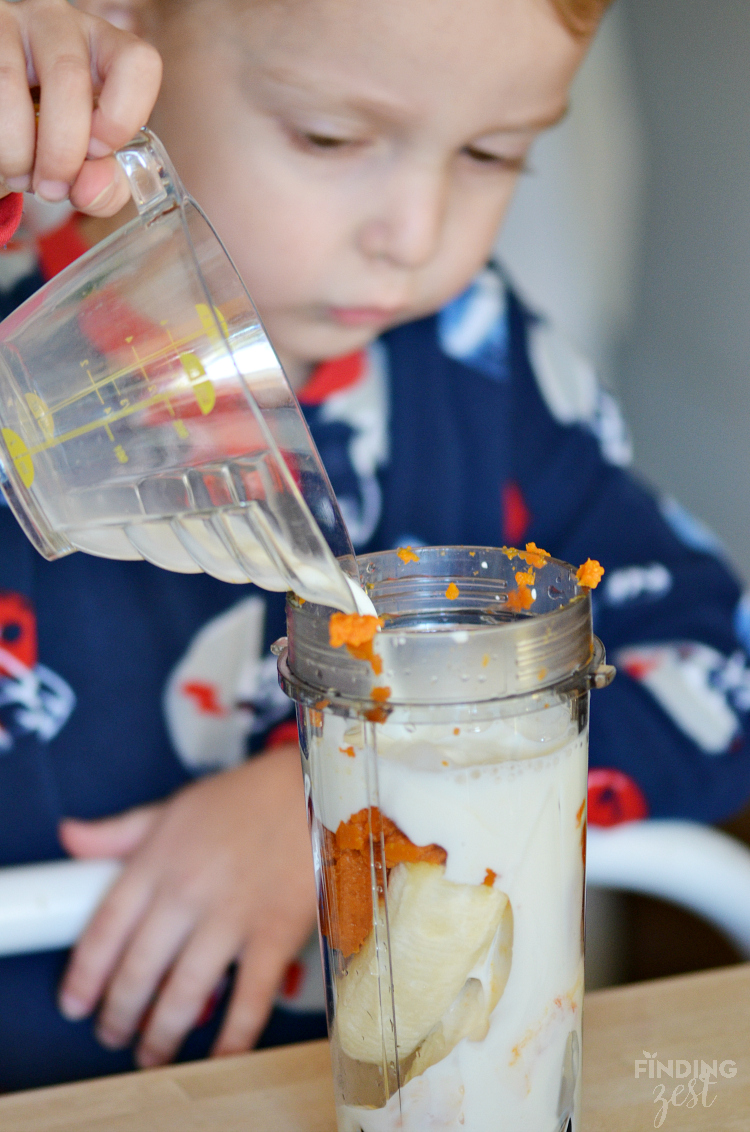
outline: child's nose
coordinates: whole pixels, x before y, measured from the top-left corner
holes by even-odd
[[[415,269],[423,266],[432,258],[440,244],[447,203],[447,185],[438,171],[421,170],[410,174],[394,177],[379,195],[378,203],[360,230],[360,248],[368,257],[386,259],[401,267]]]

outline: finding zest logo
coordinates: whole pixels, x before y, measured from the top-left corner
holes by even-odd
[[[715,1058],[710,1064],[703,1060],[671,1059],[664,1062],[658,1060],[657,1054],[643,1050],[644,1057],[634,1061],[634,1075],[636,1079],[645,1076],[659,1081],[662,1077],[681,1080],[685,1083],[675,1085],[670,1094],[664,1082],[654,1086],[654,1103],[658,1106],[654,1121],[654,1128],[661,1128],[664,1124],[670,1107],[692,1109],[700,1104],[705,1108],[712,1107],[717,1095],[710,1096],[711,1089],[717,1087],[719,1076],[732,1079],[737,1073],[736,1062],[727,1059],[720,1063]]]

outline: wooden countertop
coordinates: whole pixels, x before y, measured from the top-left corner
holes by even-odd
[[[660,1109],[653,1091],[663,1084],[667,1101],[677,1086],[678,1109],[669,1104],[661,1127],[676,1132],[750,1132],[750,964],[715,971],[596,992],[587,996],[584,1015],[584,1132],[641,1132],[652,1127]],[[0,1097],[0,1132],[336,1132],[327,1043],[317,1042],[218,1060],[201,1062]],[[736,1074],[712,1080],[705,1096],[693,1103],[684,1081],[666,1077],[649,1079],[647,1065],[636,1079],[636,1060],[645,1060],[644,1051],[666,1064],[671,1061],[735,1062]]]

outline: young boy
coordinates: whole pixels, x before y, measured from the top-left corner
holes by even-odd
[[[150,117],[182,176],[221,233],[257,305],[303,406],[359,551],[412,543],[538,543],[565,560],[600,557],[609,573],[596,606],[597,629],[623,670],[592,720],[590,819],[604,823],[653,814],[720,818],[740,806],[750,790],[750,756],[743,746],[750,683],[734,624],[740,589],[679,510],[662,508],[622,470],[629,448],[617,412],[577,355],[521,304],[489,257],[496,232],[534,137],[565,113],[569,85],[607,0],[121,0],[89,0],[79,12],[59,0],[22,0],[0,6],[0,174],[9,190],[33,189],[47,201],[68,198],[81,213],[56,238],[41,240],[41,272],[19,276],[6,312],[58,264],[84,246],[128,198],[112,154]],[[168,575],[141,563],[115,563],[78,555],[50,565],[35,556],[7,510],[0,512],[2,735],[6,736],[0,788],[16,808],[1,823],[0,862],[53,858],[64,850],[76,856],[122,856],[127,867],[72,955],[60,992],[61,1017],[52,1004],[64,957],[55,954],[0,960],[0,1089],[160,1063],[176,1055],[194,1056],[209,1046],[211,1027],[195,1028],[207,999],[233,962],[238,968],[214,1053],[240,1052],[258,1040],[284,970],[313,927],[314,897],[295,746],[274,686],[268,643],[283,632],[283,596],[240,592],[209,578]],[[19,672],[35,679],[40,705],[52,684],[63,701],[46,731],[19,710]],[[276,1010],[269,1040],[308,1036],[303,1015]],[[37,142],[29,85],[42,87]],[[16,204],[4,204],[8,230]]]

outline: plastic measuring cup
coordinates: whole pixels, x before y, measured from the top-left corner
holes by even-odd
[[[227,582],[254,582],[271,591],[291,589],[306,598],[352,611],[357,604],[342,568],[357,577],[351,543],[326,474],[299,407],[245,287],[212,226],[180,182],[160,141],[145,129],[116,155],[128,178],[139,215],[68,267],[0,324],[0,486],[23,529],[44,558],[54,559],[78,550],[113,559],[142,559],[175,572],[206,572]]]

